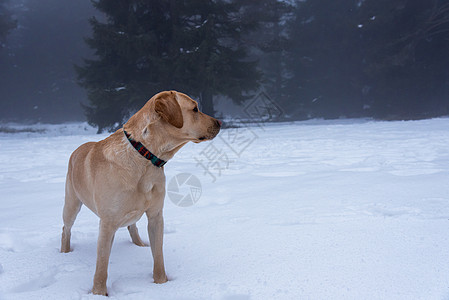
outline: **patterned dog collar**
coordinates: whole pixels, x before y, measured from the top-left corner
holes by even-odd
[[[131,144],[139,153],[140,154],[148,160],[155,166],[159,168],[163,167],[163,166],[168,162],[160,159],[149,151],[143,144],[132,139],[128,133],[123,129],[123,131],[128,140]]]

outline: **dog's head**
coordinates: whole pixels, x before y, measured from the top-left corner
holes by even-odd
[[[150,113],[156,114],[153,118],[167,135],[186,141],[192,141],[198,143],[204,141],[213,139],[219,133],[221,126],[221,122],[214,118],[201,112],[198,107],[198,103],[185,94],[174,91],[166,91],[158,94],[149,100],[150,108]]]

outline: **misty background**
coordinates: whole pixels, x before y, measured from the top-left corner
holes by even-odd
[[[111,129],[152,96],[153,91],[172,89],[184,91],[202,103],[205,111],[220,117],[236,116],[250,100],[262,91],[283,110],[282,120],[303,120],[313,118],[354,118],[367,117],[385,120],[404,120],[428,118],[449,115],[449,1],[433,0],[382,0],[230,1],[126,1],[52,0],[0,0],[0,121],[5,122],[45,122],[52,123],[87,120],[101,129]],[[100,49],[105,45],[115,53],[121,53],[120,45],[128,44],[131,53],[144,53],[138,58],[128,54],[112,59]],[[196,75],[199,71],[191,67],[201,64],[201,58],[208,63],[204,70],[215,69],[201,78]],[[157,23],[147,21],[156,16],[153,10],[164,17]],[[212,51],[219,53],[229,51],[228,56],[216,55],[215,60],[209,56]],[[157,43],[144,44],[157,31]],[[159,77],[153,78],[149,71],[154,70],[158,66]],[[235,3],[228,7],[214,5],[222,2]],[[162,44],[167,44],[167,50],[154,51]],[[124,39],[107,40],[114,33]],[[223,71],[227,65],[233,67],[227,73]],[[179,79],[171,74],[176,68]],[[131,47],[127,41],[139,41]],[[167,27],[157,27],[167,21]],[[136,26],[128,26],[132,19]],[[241,64],[248,64],[236,72]],[[206,98],[214,99],[210,105]],[[187,20],[185,24],[175,20]],[[195,56],[203,50],[205,54]],[[125,79],[120,73],[128,74]]]
[[[0,68],[1,72],[0,93],[0,118],[5,121],[26,122],[54,122],[77,121],[85,119],[80,103],[87,101],[86,93],[77,83],[74,65],[82,63],[82,58],[91,56],[92,52],[84,41],[84,37],[89,36],[91,31],[88,19],[96,13],[90,1],[50,0],[2,0],[3,10],[7,7],[12,18],[17,21],[17,26],[12,29],[4,41],[0,54]]]

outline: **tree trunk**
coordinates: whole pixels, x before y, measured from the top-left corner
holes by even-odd
[[[209,90],[203,90],[201,93],[200,99],[200,103],[202,112],[211,116],[215,116],[215,111],[213,101],[213,93]]]

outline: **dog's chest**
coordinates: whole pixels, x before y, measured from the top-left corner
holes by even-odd
[[[152,166],[151,168],[140,177],[137,188],[140,193],[147,194],[151,194],[155,192],[161,188],[165,188],[165,176],[163,170],[158,169],[154,170],[156,168]]]
[[[129,206],[127,213],[120,219],[120,227],[127,226],[133,224],[139,220],[144,212],[150,211],[157,211],[162,208],[165,194],[165,185],[163,181],[161,184],[160,180],[148,180],[151,178],[142,178],[138,185],[137,191],[131,195],[130,200],[131,198],[133,204]]]
[[[153,170],[156,168],[152,167],[141,177],[138,183],[137,190],[140,196],[139,201],[145,210],[149,209],[152,205],[156,205],[164,199],[165,193],[165,176],[163,170],[159,169]]]

